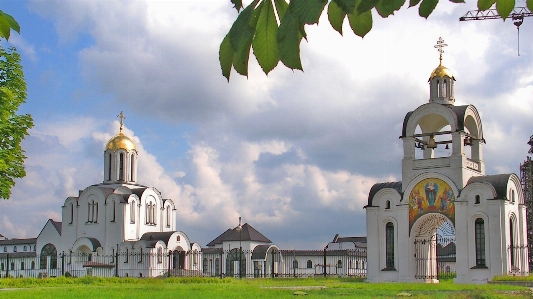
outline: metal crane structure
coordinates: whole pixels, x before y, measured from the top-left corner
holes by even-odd
[[[463,16],[459,18],[459,21],[484,20],[491,19],[502,19],[502,16],[498,14],[497,9],[489,9],[484,11],[480,10],[473,10],[469,11]],[[524,17],[528,17],[533,16],[533,12],[532,12],[526,7],[517,7],[509,14],[509,18],[513,21],[513,24],[517,27],[518,33],[518,56],[520,56],[519,47],[520,26],[523,23]]]
[[[533,182],[533,160],[528,156],[524,162],[520,166],[520,178],[523,190],[524,190],[524,202],[526,206],[526,218],[528,230],[527,231],[528,246],[529,260],[529,265],[530,269],[533,269],[533,251],[532,253],[533,245]],[[533,136],[531,136],[528,144],[531,146],[528,152],[529,154],[533,154]]]

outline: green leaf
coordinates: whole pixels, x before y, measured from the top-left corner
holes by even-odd
[[[411,7],[415,6],[419,4],[421,0],[410,0],[409,7]]]
[[[12,29],[18,33],[20,34],[20,27],[18,23],[12,16],[0,10],[0,15],[5,18],[8,22],[11,29]]]
[[[230,1],[234,4],[234,8],[239,12],[242,7],[243,7],[242,2],[242,0],[232,0]]]
[[[289,9],[280,23],[277,40],[280,59],[284,65],[292,69],[297,69],[302,70],[302,67],[300,59],[300,50],[299,45],[303,36],[300,32],[300,28],[301,26],[297,19]]]
[[[258,19],[256,33],[252,43],[253,50],[257,60],[262,69],[265,74],[267,74],[278,65],[279,59],[277,40],[278,27],[273,5],[271,1],[266,1],[261,10]]]
[[[326,0],[291,0],[289,4],[288,10],[291,11],[298,21],[305,24],[313,24],[318,23],[319,18],[323,11],[328,1]]]
[[[478,0],[477,6],[478,8],[478,10],[486,10],[490,8],[496,1],[497,0]]]
[[[219,59],[222,71],[223,76],[227,78],[228,82],[229,82],[230,75],[234,57],[234,52],[230,42],[229,33],[228,33],[223,40],[220,46],[219,53]]]
[[[336,5],[342,9],[345,14],[349,14],[354,12],[356,6],[357,0],[332,0],[333,3],[334,1]]]
[[[379,14],[384,18],[385,18],[392,14],[396,11],[400,9],[401,7],[405,2],[405,0],[380,0],[376,5],[375,7]]]
[[[10,26],[8,21],[2,16],[0,16],[0,37],[2,37],[8,40],[10,36]]]
[[[282,20],[288,8],[289,4],[284,0],[275,0],[275,5],[279,20]]]
[[[329,5],[328,6],[328,18],[331,25],[334,29],[342,35],[342,27],[345,16],[346,18],[346,14],[343,10],[343,9],[338,6],[335,1],[331,1]]]
[[[250,24],[255,7],[259,0],[255,0],[255,1],[246,7],[239,15],[236,20],[233,24],[229,32],[230,37],[230,41],[234,51],[238,52],[249,39],[253,36],[255,32],[255,28],[251,27]]]
[[[504,20],[507,18],[514,8],[515,4],[515,1],[513,0],[497,0],[496,3],[496,9],[499,15],[500,14]]]
[[[527,6],[529,10],[533,12],[533,0],[526,0]]]
[[[259,0],[256,0],[248,5],[239,15],[237,19],[232,26],[229,33],[229,39],[234,52],[233,63],[234,69],[241,75],[247,76],[249,56],[252,41],[255,31],[254,22],[257,22],[257,18],[254,19],[255,6],[256,6]]]
[[[439,0],[423,0],[419,8],[419,15],[427,19],[428,17],[433,11],[438,3]]]
[[[372,19],[372,15],[371,11],[366,11],[364,12],[359,14],[355,12],[353,14],[349,14],[348,17],[349,22],[352,29],[355,34],[361,37],[363,37],[371,30],[373,21]]]
[[[357,12],[360,14],[364,12],[368,11],[375,7],[379,1],[380,0],[361,0],[357,6]]]

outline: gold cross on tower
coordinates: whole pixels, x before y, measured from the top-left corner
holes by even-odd
[[[443,47],[449,46],[448,45],[444,43],[444,41],[440,36],[438,42],[437,40],[437,45],[434,46],[434,48],[437,48],[440,53],[440,64],[442,64],[442,55],[444,52]]]
[[[126,117],[124,115],[122,110],[119,115],[116,117],[120,118],[120,133],[122,133],[123,127],[123,121]]]

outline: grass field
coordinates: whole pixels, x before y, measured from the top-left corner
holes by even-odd
[[[324,279],[309,278],[305,279],[256,279],[180,278],[152,279],[120,278],[99,278],[95,277],[77,278],[61,278],[33,279],[26,278],[12,279],[0,279],[0,298],[123,298],[227,298],[290,298],[300,294],[308,298],[392,298],[410,295],[415,298],[533,298],[533,294],[529,288],[501,285],[457,285],[449,281],[444,281],[439,284],[422,284],[390,283],[368,284],[355,279],[330,278]]]

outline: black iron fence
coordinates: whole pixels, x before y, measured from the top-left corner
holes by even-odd
[[[100,254],[96,252],[70,252],[53,255],[39,255],[34,253],[16,254],[5,253],[0,255],[0,277],[46,277],[67,276],[80,277],[84,276],[121,277],[159,277],[182,276],[237,277],[245,278],[264,277],[302,277],[321,276],[366,277],[367,262],[365,249],[307,250],[281,250],[271,247],[263,251],[256,250],[252,251],[234,249],[230,250],[224,250],[217,248],[210,248],[200,251],[173,251],[156,253],[150,252],[119,252],[112,254]]]

